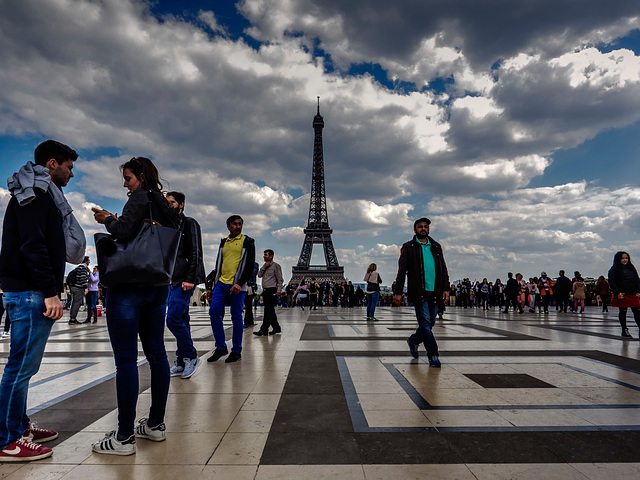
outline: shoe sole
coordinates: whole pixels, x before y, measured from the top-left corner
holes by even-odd
[[[198,358],[195,366],[191,373],[187,375],[186,376],[183,371],[183,374],[181,376],[182,379],[187,379],[194,375],[196,372],[201,363],[201,360]]]
[[[53,453],[53,450],[49,450],[51,451],[42,454],[28,457],[18,457],[4,456],[0,456],[0,463],[11,462],[27,462],[34,461],[50,457]]]
[[[56,434],[51,436],[40,439],[31,439],[32,442],[35,443],[39,444],[51,441],[58,438],[59,435],[56,432]]]
[[[175,377],[182,376],[182,372],[177,372],[176,373],[172,373],[171,372],[170,377]]]
[[[102,450],[92,447],[92,451],[96,453],[103,454],[111,455],[126,456],[132,455],[136,453],[136,452],[135,448],[134,450],[129,452],[113,450]]]
[[[140,438],[145,439],[156,442],[166,441],[166,436],[158,437],[154,437],[145,435],[137,434],[136,432],[135,436],[136,438]]]

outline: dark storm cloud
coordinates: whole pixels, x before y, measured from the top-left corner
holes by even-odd
[[[267,2],[260,0],[245,0],[241,8],[252,21],[271,34],[279,27],[295,32],[300,31],[319,38],[333,55],[344,57],[337,40],[334,44],[330,31],[338,23],[344,35],[343,44],[348,42],[348,49],[356,57],[382,58],[390,60],[407,61],[423,39],[438,35],[440,44],[460,49],[476,68],[487,69],[498,60],[512,56],[520,52],[538,49],[551,56],[565,52],[567,46],[574,47],[585,41],[607,41],[633,28],[623,19],[640,15],[640,4],[632,0],[621,0],[606,2],[591,0],[576,2],[549,0],[537,0],[517,2],[510,0],[477,1],[473,0],[403,0],[392,2],[385,0],[327,0],[320,2],[305,0],[293,2]],[[288,23],[279,18],[275,22],[269,14],[274,6],[287,10]]]

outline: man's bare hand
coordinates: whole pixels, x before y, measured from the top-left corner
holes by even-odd
[[[47,317],[56,320],[60,319],[63,315],[63,306],[60,300],[57,296],[49,297],[44,299],[46,310],[43,314]]]
[[[443,294],[443,303],[445,303],[446,304],[449,300],[450,292],[448,291],[444,291]]]
[[[192,283],[186,282],[182,282],[182,285],[183,291],[186,291],[191,289],[194,288],[195,285]]]
[[[237,284],[235,284],[231,287],[230,292],[232,294],[236,294],[240,292],[241,290],[241,286]]]

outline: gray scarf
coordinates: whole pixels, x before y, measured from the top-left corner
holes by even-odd
[[[86,238],[82,228],[73,214],[73,210],[68,203],[61,189],[52,182],[48,168],[39,165],[35,165],[29,161],[16,173],[8,179],[8,188],[21,207],[28,204],[36,197],[34,187],[48,192],[51,196],[62,217],[66,248],[66,261],[72,264],[80,264],[84,258],[86,247]]]

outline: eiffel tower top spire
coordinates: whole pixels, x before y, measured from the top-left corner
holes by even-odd
[[[323,117],[320,115],[319,102],[320,97],[318,97],[317,113],[313,120],[314,136],[313,167],[309,215],[307,228],[323,229],[330,230],[328,222],[326,203],[324,172],[323,145],[322,132],[324,125]]]
[[[333,231],[329,226],[326,203],[322,131],[324,127],[324,121],[320,113],[319,100],[318,96],[317,114],[313,117],[314,141],[312,177],[309,214],[307,228],[304,229],[305,237],[297,265],[292,268],[292,283],[297,284],[301,281],[313,278],[320,282],[344,282],[344,268],[339,265],[336,253],[333,244],[331,235]],[[311,257],[314,243],[323,246],[325,261],[325,265],[310,265]]]

